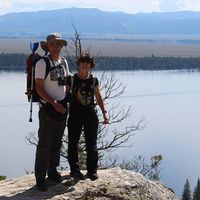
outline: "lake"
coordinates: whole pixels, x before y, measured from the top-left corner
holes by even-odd
[[[136,135],[130,139],[129,143],[133,143],[133,147],[122,149],[116,153],[123,157],[125,156],[130,159],[139,154],[144,155],[147,159],[156,154],[162,154],[164,158],[161,168],[161,180],[176,191],[180,197],[186,178],[188,178],[193,188],[196,184],[197,178],[200,177],[200,137],[199,133],[200,127],[200,72],[174,71],[141,71],[137,72],[131,71],[114,71],[115,78],[127,85],[126,89],[123,95],[115,100],[115,104],[119,102],[126,107],[130,105],[132,112],[131,117],[122,126],[128,126],[132,121],[136,123],[141,119],[145,118],[146,127],[142,131],[138,131]],[[1,82],[0,89],[1,93],[0,104],[1,133],[0,146],[0,175],[6,175],[8,178],[21,176],[25,174],[25,170],[29,172],[33,171],[34,160],[35,156],[35,147],[26,142],[25,137],[30,133],[36,133],[38,128],[37,109],[37,105],[34,105],[33,122],[29,124],[29,104],[24,94],[25,88],[25,74],[21,72],[0,72],[0,78]],[[93,72],[98,77],[103,72]]]

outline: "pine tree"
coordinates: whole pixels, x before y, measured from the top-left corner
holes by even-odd
[[[182,200],[192,200],[191,196],[191,192],[190,185],[188,180],[187,178],[185,185],[184,184],[184,189],[182,195]]]
[[[193,200],[200,200],[200,179],[198,178],[197,184],[194,190],[193,195]]]

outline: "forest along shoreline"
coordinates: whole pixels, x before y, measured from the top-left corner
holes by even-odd
[[[97,70],[154,70],[196,70],[200,70],[200,57],[157,57],[153,55],[150,57],[113,57],[99,56],[95,58],[97,65],[96,71]],[[9,70],[24,71],[25,67],[26,60],[28,56],[27,54],[21,53],[20,54],[14,53],[0,53],[0,70]],[[67,57],[70,66],[75,69],[75,65],[73,57]]]

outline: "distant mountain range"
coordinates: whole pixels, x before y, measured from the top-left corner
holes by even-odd
[[[96,9],[78,8],[67,8],[58,10],[46,11],[30,12],[12,13],[0,16],[0,37],[43,37],[52,32],[59,32],[64,35],[68,35],[73,33],[72,23],[76,26],[79,31],[85,35],[117,34],[155,34],[161,34],[165,35],[174,34],[200,34],[200,12],[191,12],[187,11],[166,13],[153,13],[129,14],[118,12],[107,12]]]

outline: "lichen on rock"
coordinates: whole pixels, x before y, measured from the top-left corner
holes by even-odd
[[[120,169],[121,168],[111,168],[113,169],[101,170],[98,171],[99,176],[99,180],[92,181],[86,177],[84,180],[77,181],[69,177],[69,172],[61,172],[64,180],[61,184],[56,185],[51,182],[47,180],[48,186],[48,192],[40,192],[36,190],[35,183],[35,179],[33,174],[24,176],[17,179],[1,181],[0,184],[0,200],[40,200],[44,199],[59,200],[178,200],[178,198],[173,191],[162,183],[149,180],[142,176],[141,174]]]

